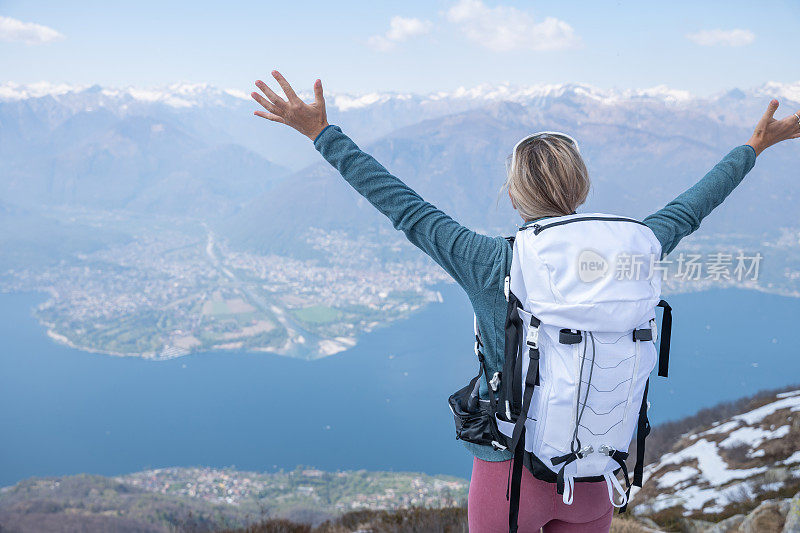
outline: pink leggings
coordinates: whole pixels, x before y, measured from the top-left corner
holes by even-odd
[[[519,533],[535,533],[542,529],[543,533],[609,533],[613,512],[605,482],[589,483],[576,483],[573,504],[568,506],[563,503],[561,496],[557,494],[555,484],[544,482],[535,478],[527,469],[523,468],[519,517]],[[508,533],[508,520],[509,506],[506,495],[510,461],[490,462],[474,458],[468,498],[468,520],[470,533]]]

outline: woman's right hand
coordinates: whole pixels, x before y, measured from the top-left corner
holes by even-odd
[[[778,120],[774,118],[774,113],[778,108],[779,102],[773,99],[769,104],[767,110],[758,123],[753,134],[747,144],[753,147],[757,155],[767,148],[784,140],[800,138],[800,110],[784,119]]]

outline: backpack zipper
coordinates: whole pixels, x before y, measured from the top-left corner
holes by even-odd
[[[558,221],[543,225],[539,224],[534,224],[530,227],[534,230],[534,234],[537,235],[545,229],[574,222],[591,220],[610,221],[620,221],[631,222],[646,226],[648,226],[645,223],[635,219],[623,217],[614,217],[592,216],[586,216],[582,217],[577,217],[566,220]]]

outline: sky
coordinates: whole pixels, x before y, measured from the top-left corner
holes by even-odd
[[[0,82],[32,83],[41,81],[84,85],[155,87],[180,82],[203,83],[250,92],[253,81],[278,68],[297,88],[308,90],[316,78],[322,78],[325,88],[336,92],[361,93],[384,91],[427,93],[488,84],[528,85],[550,83],[585,83],[603,88],[645,88],[662,85],[704,96],[735,87],[756,87],[768,81],[791,83],[800,81],[800,0],[768,1],[586,1],[438,0],[302,2],[228,0],[224,2],[188,1],[0,1]]]

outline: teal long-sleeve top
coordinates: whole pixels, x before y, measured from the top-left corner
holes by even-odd
[[[404,233],[408,240],[432,258],[464,289],[473,307],[482,336],[486,361],[490,375],[502,369],[504,357],[504,328],[507,308],[504,292],[504,280],[511,270],[512,248],[504,237],[482,235],[462,225],[427,201],[387,170],[371,156],[363,151],[337,125],[329,125],[314,139],[314,146],[331,165],[336,168],[348,183],[391,221],[394,227]],[[655,234],[662,246],[662,252],[665,256],[674,249],[682,238],[698,229],[702,220],[728,196],[755,164],[755,150],[747,144],[733,149],[698,182],[658,211],[642,220]],[[461,441],[478,458],[489,461],[511,460],[511,452]],[[487,385],[482,377],[480,395],[487,398]]]

